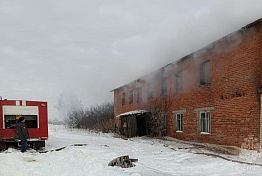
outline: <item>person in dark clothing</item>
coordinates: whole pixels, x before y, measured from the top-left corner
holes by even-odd
[[[21,140],[21,151],[22,153],[26,151],[27,149],[27,139],[29,138],[29,134],[27,129],[26,126],[24,117],[20,117],[17,122],[16,126],[16,130],[18,138]]]

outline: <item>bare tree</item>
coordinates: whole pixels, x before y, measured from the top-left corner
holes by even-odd
[[[114,107],[113,103],[105,103],[103,104],[88,108],[84,110],[82,109],[73,111],[68,114],[67,123],[69,127],[76,128],[81,128],[105,132],[110,132],[114,131]]]
[[[70,128],[80,128],[81,126],[81,122],[84,117],[84,110],[80,109],[82,110],[73,110],[73,111],[68,113],[68,119],[67,117],[66,122]]]
[[[149,135],[156,137],[158,137],[165,136],[167,131],[167,115],[171,113],[173,103],[173,99],[172,95],[167,95],[167,96],[155,98],[150,100],[149,101],[147,104],[147,108],[151,113],[151,115],[149,123]]]

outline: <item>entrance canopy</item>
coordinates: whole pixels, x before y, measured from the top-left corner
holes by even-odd
[[[135,111],[131,111],[120,114],[115,117],[119,117],[128,116],[135,115],[141,115],[145,113],[146,113],[150,112],[146,110],[133,110]]]
[[[150,112],[146,110],[134,110],[136,111],[131,111],[120,114],[117,116],[115,117],[119,118],[119,130],[120,134],[129,138],[129,137],[142,136],[149,134],[148,131],[149,128]]]

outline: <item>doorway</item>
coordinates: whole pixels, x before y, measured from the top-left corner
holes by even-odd
[[[137,136],[142,136],[147,135],[147,128],[146,117],[145,115],[141,115],[136,117],[137,127]]]
[[[141,114],[135,114],[123,116],[120,119],[121,122],[120,133],[121,134],[128,138],[138,136],[144,136],[149,134],[149,121],[150,117],[148,113],[145,113]]]

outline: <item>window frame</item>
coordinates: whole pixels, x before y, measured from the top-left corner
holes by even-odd
[[[200,134],[211,134],[211,111],[199,111],[199,128]],[[203,118],[203,122],[202,119],[202,114],[206,115]],[[203,124],[207,126],[202,126]]]
[[[28,129],[30,128],[31,129],[38,129],[39,127],[39,115],[37,114],[33,114],[35,115],[20,115],[23,116],[25,119],[25,123]],[[4,115],[3,121],[4,119],[3,123],[4,123],[3,125],[3,129],[15,129],[16,127],[17,121],[18,119],[16,118],[20,116],[18,115],[5,115],[4,113],[3,117]],[[29,122],[31,121],[35,121],[32,126],[32,123]],[[8,122],[11,121],[10,123]]]
[[[176,93],[180,92],[183,88],[183,73],[181,70],[179,73],[178,71],[175,75],[175,93]]]
[[[154,98],[153,85],[152,84],[148,84],[146,87],[146,96],[147,100],[152,100]]]
[[[168,116],[167,112],[163,112],[162,116],[163,120],[164,129],[167,129],[167,120]]]
[[[178,112],[180,113],[176,113],[174,114],[175,116],[175,128],[177,133],[179,133],[180,131],[180,133],[184,131],[184,113]]]
[[[151,91],[149,90],[147,94],[147,100],[152,100],[154,98],[153,91]]]
[[[124,91],[122,94],[122,105],[123,107],[126,103],[126,93]]]
[[[209,85],[211,82],[211,62],[210,60],[206,60],[202,62],[201,62],[199,66],[199,85],[203,86],[205,85]]]
[[[162,128],[162,135],[164,135],[164,136],[167,135],[167,131],[168,123],[167,125],[168,119],[168,113],[166,112],[161,112],[161,115],[160,113],[162,120],[163,120],[161,124]],[[164,134],[163,133],[164,131]]]
[[[168,82],[167,84],[167,78],[163,77],[162,79],[161,77],[161,83],[160,87],[161,87],[160,93],[161,97],[166,97],[167,95],[167,91],[168,87],[167,89],[168,85],[167,86]]]
[[[134,90],[130,90],[129,93],[129,104],[133,104],[134,94]]]
[[[137,100],[136,102],[139,103],[137,104],[142,103],[143,99],[142,98],[142,88],[141,87],[136,89],[137,95],[136,93],[137,97],[136,96]]]

